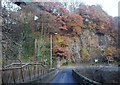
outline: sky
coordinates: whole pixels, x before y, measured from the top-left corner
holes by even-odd
[[[51,1],[55,1],[53,2],[57,1],[61,1],[66,2],[64,1],[69,2],[76,2],[74,1],[82,2],[88,5],[94,5],[98,4],[102,6],[103,10],[107,12],[109,15],[114,16],[112,17],[118,16],[118,3],[120,0],[25,0],[28,1],[40,1],[38,2],[45,1],[49,1],[47,2]],[[16,1],[17,1],[17,0],[13,0]],[[4,1],[5,0],[3,0],[3,1]],[[22,0],[19,0],[20,1]]]
[[[114,16],[112,17],[118,16],[118,3],[120,0],[79,0],[89,5],[98,4],[102,6],[103,10],[105,10],[109,15]]]

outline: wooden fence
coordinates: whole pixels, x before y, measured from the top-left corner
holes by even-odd
[[[33,80],[33,79],[45,74],[49,72],[48,71],[49,67],[47,66],[42,65],[41,63],[13,63],[9,65],[3,67],[1,71],[2,77],[2,82],[3,84],[10,83],[25,83]]]

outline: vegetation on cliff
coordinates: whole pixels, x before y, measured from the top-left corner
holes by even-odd
[[[116,50],[117,32],[115,28],[115,23],[113,17],[109,16],[101,7],[100,5],[94,5],[90,6],[82,4],[79,4],[79,7],[74,9],[74,13],[69,12],[62,3],[58,2],[33,2],[35,3],[23,4],[20,5],[21,9],[16,12],[8,11],[3,7],[2,10],[2,16],[4,20],[4,26],[2,26],[3,38],[2,37],[3,45],[3,56],[4,62],[8,61],[10,59],[16,59],[20,58],[21,60],[25,62],[33,61],[35,55],[35,58],[36,56],[38,63],[47,59],[48,63],[47,64],[49,63],[49,56],[50,45],[49,36],[51,32],[53,33],[57,32],[57,35],[53,35],[53,60],[57,59],[55,58],[60,56],[61,60],[64,59],[69,62],[79,62],[94,61],[94,59],[98,59],[103,62],[108,57],[113,57],[111,58],[114,62],[114,57],[116,57]]]

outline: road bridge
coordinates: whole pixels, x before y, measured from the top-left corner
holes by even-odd
[[[11,84],[27,83],[33,83],[31,84],[38,83],[48,83],[52,85],[52,84],[57,83],[70,83],[78,85],[78,81],[73,77],[73,68],[67,67],[69,68],[60,69],[56,69],[58,68],[51,70],[49,70],[49,66],[42,65],[41,63],[13,63],[9,65],[3,67],[1,71],[0,71],[2,75],[2,83],[4,84],[8,84],[13,83]]]

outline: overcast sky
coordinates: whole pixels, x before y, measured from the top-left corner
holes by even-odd
[[[100,4],[102,6],[103,10],[104,10],[110,15],[114,17],[114,16],[118,16],[118,3],[120,0],[79,0],[89,5],[98,4]]]
[[[103,10],[105,10],[109,15],[114,16],[112,17],[118,16],[118,3],[120,0],[61,0],[61,1],[65,2],[64,1],[68,2],[69,1],[74,2],[75,1],[82,2],[88,5],[94,5],[98,4],[102,6]],[[55,0],[51,0],[53,1]],[[120,7],[120,6],[119,5],[119,7]],[[60,0],[59,0],[59,1],[60,1]]]
[[[82,2],[89,5],[93,5],[98,4],[102,6],[103,10],[105,10],[109,15],[114,16],[112,17],[118,16],[118,3],[120,0],[25,0],[28,1],[64,1],[62,2],[67,1],[67,2],[70,1],[72,2],[77,1]],[[18,0],[20,1],[22,0]],[[4,1],[5,0],[3,0],[3,1]],[[16,0],[14,0],[14,1],[15,1]]]

